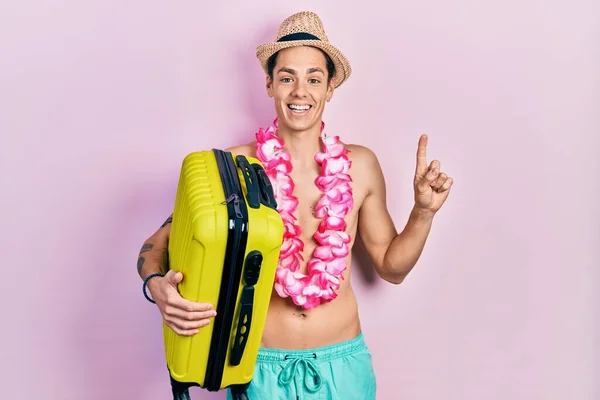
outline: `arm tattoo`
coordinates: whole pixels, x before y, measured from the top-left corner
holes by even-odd
[[[145,261],[145,258],[140,256],[138,259],[137,264],[137,268],[138,274],[140,274]]]
[[[173,215],[169,216],[165,222],[161,225],[161,228],[165,227],[167,225],[172,222],[172,216]]]
[[[145,243],[142,247],[140,251],[140,255],[141,254],[145,252],[149,251],[153,248],[153,244],[149,243]]]

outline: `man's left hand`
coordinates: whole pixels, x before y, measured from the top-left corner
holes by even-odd
[[[416,171],[414,180],[415,200],[415,208],[435,214],[439,210],[446,200],[449,194],[454,180],[445,173],[440,170],[440,161],[434,160],[428,166],[426,153],[427,147],[427,135],[421,135],[418,145],[416,165]]]

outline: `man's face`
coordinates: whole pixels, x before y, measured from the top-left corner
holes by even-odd
[[[279,121],[279,126],[283,125],[294,131],[301,131],[309,129],[320,123],[326,101],[330,99],[333,94],[333,86],[328,83],[328,73],[324,54],[319,50],[312,47],[300,46],[281,50],[277,57],[277,62],[273,71],[273,81],[267,76],[267,89],[269,96],[273,97]]]

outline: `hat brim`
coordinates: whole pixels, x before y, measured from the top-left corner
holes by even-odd
[[[336,89],[338,87],[348,79],[352,72],[349,60],[344,55],[339,49],[329,43],[318,40],[295,40],[297,41],[277,42],[268,43],[258,46],[256,50],[256,55],[265,73],[268,73],[267,64],[270,57],[277,52],[283,49],[301,46],[312,46],[320,49],[327,53],[334,63],[336,71],[335,75],[332,79],[332,83]]]

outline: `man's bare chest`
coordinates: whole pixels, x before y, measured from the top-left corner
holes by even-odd
[[[315,180],[317,176],[315,173],[301,172],[292,177],[294,181],[294,195],[298,200],[298,204],[295,215],[301,225],[319,222],[315,215],[315,210],[318,203],[322,196],[324,195],[315,184]]]

